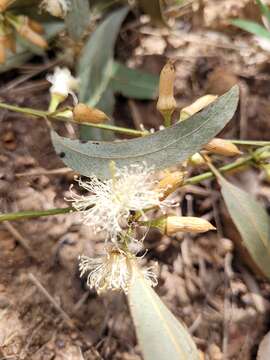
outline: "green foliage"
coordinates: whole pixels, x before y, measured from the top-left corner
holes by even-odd
[[[241,19],[235,19],[237,20],[232,20],[231,23],[236,26],[259,37],[265,38],[269,40],[270,40],[270,33],[268,29],[260,24],[253,21]],[[264,16],[270,25],[270,11],[269,7],[260,0],[255,0],[258,5],[260,9],[262,16]]]
[[[221,191],[228,209],[233,221],[242,237],[244,247],[246,248],[253,259],[264,275],[270,279],[270,220],[268,215],[264,208],[249,194],[230,183],[222,177],[218,178],[221,187]]]
[[[116,39],[122,22],[128,11],[128,7],[124,7],[117,10],[108,15],[102,23],[100,23],[94,33],[89,37],[78,63],[77,70],[77,76],[81,79],[79,95],[80,101],[94,107],[98,107],[109,115],[113,109],[105,108],[98,105],[103,95],[106,96],[109,91],[108,86],[110,82],[112,73],[113,65],[114,48]]]
[[[139,269],[134,268],[134,280],[130,286],[128,297],[131,313],[135,326],[138,339],[144,360],[195,360],[199,360],[199,355],[195,345],[186,327],[179,322],[164,304],[153,290],[145,281]]]
[[[121,94],[129,98],[148,100],[155,99],[157,96],[159,77],[145,72],[143,71],[129,68],[118,62],[114,61],[113,64],[113,71],[111,80],[110,85],[112,87],[113,91]]]
[[[188,120],[176,124],[166,129],[144,137],[126,141],[108,142],[99,142],[91,141],[82,143],[78,140],[71,140],[58,135],[55,131],[52,131],[52,140],[57,153],[65,154],[62,159],[66,165],[83,175],[90,176],[94,173],[97,177],[104,178],[110,177],[109,167],[110,161],[115,161],[117,167],[119,167],[144,161],[154,166],[158,169],[164,168],[181,162],[196,152],[218,133],[219,133],[232,117],[236,109],[238,102],[239,91],[237,85],[228,92],[210,105],[201,112],[192,116]]]
[[[270,40],[270,32],[265,28],[261,25],[255,22],[247,20],[238,19],[232,21],[232,24],[238,27],[255,35],[261,37],[265,38],[269,40]]]
[[[75,40],[80,40],[84,32],[89,25],[90,23],[90,9],[88,1],[84,0],[70,0],[70,8],[67,15],[65,20],[68,32],[71,37]]]

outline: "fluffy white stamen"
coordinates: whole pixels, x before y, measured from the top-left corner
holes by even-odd
[[[117,250],[112,250],[106,254],[106,256],[99,258],[90,258],[86,256],[81,256],[79,264],[80,275],[81,277],[86,273],[88,273],[87,280],[87,284],[90,289],[95,289],[99,294],[103,292],[110,291],[121,290],[127,293],[132,280],[133,273],[132,272],[132,263],[136,259],[133,257]],[[150,286],[157,286],[157,278],[152,268],[145,268],[142,272],[146,280]]]
[[[40,5],[40,8],[43,9],[52,15],[56,17],[63,18],[67,15],[67,11],[68,12],[70,7],[70,3],[69,0],[43,0]]]
[[[124,225],[126,225],[131,211],[138,211],[143,214],[144,209],[150,208],[155,206],[162,207],[167,204],[163,201],[160,201],[160,193],[155,190],[156,184],[154,177],[153,167],[149,169],[144,163],[129,166],[119,169],[115,169],[115,174],[113,178],[105,181],[101,181],[94,176],[88,181],[78,180],[79,185],[90,193],[83,195],[78,195],[71,189],[71,198],[66,200],[72,201],[72,206],[77,210],[82,212],[83,223],[91,226],[95,232],[105,231],[107,235],[113,242],[117,242],[117,235],[121,232]]]
[[[53,85],[50,88],[51,95],[52,94],[56,94],[61,96],[65,99],[70,93],[76,101],[77,98],[74,92],[78,89],[79,84],[79,80],[72,76],[70,71],[68,68],[64,68],[56,67],[53,74],[47,76],[47,80]]]

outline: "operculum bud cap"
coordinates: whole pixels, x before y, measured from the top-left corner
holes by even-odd
[[[108,118],[106,114],[102,111],[98,109],[90,107],[85,104],[81,103],[78,103],[73,109],[73,116],[75,121],[79,122],[92,123],[96,124],[105,122]]]
[[[210,230],[214,230],[216,229],[211,223],[204,219],[196,217],[191,217],[169,216],[166,220],[166,234],[168,235],[172,235],[176,233],[177,232],[186,232],[197,233],[206,232]]]
[[[234,145],[231,141],[219,138],[213,138],[208,144],[204,146],[204,150],[206,150],[210,152],[211,153],[213,153],[226,156],[234,156],[239,155],[242,153],[241,152],[236,145]]]

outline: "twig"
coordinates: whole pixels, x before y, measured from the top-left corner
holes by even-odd
[[[30,256],[36,260],[38,260],[37,259],[32,250],[28,244],[27,240],[19,233],[9,221],[4,221],[4,223],[3,223],[6,228],[13,236],[26,251]]]
[[[72,328],[73,330],[75,327],[73,321],[65,311],[59,306],[55,300],[48,292],[39,281],[32,273],[29,273],[28,275],[29,279],[38,289],[46,298],[53,306],[59,313],[68,326]]]
[[[34,210],[17,212],[2,214],[0,214],[0,222],[5,221],[10,221],[19,220],[23,219],[40,217],[45,216],[55,215],[69,213],[75,211],[75,209],[71,207],[67,207],[65,208],[57,208],[46,210],[37,210],[39,211]]]
[[[51,175],[55,175],[64,174],[72,172],[74,172],[75,171],[67,167],[62,167],[64,168],[61,168],[49,170],[44,169],[40,170],[32,170],[28,172],[19,173],[15,174],[15,177],[19,178],[22,177],[32,176]]]
[[[83,125],[87,126],[101,129],[120,133],[132,136],[136,136],[136,137],[148,135],[148,131],[143,131],[132,129],[117,126],[106,124],[98,124],[82,122],[78,123],[72,119],[63,117],[57,112],[54,114],[47,111],[39,110],[23,107],[16,107],[18,106],[2,103],[0,103],[0,108],[10,110],[16,112],[22,113],[28,115],[43,119],[47,119],[65,122],[72,123],[79,125]]]
[[[260,290],[260,289],[255,279],[249,272],[242,268],[241,270],[241,274],[245,283],[250,291],[252,300],[257,311],[262,314],[265,313],[266,309],[265,302]]]
[[[71,207],[66,208],[58,208],[46,210],[34,211],[28,211],[16,212],[12,213],[0,214],[0,222],[7,220],[11,221],[12,220],[17,220],[30,218],[34,218],[44,216],[63,214],[75,211],[77,210]],[[239,169],[249,163],[253,160],[253,154],[239,159],[234,162],[219,168],[217,170],[222,173],[228,172],[237,169]],[[190,178],[185,180],[184,184],[181,186],[188,185],[194,185],[199,183],[205,180],[214,179],[215,175],[210,171]]]
[[[251,153],[251,155],[241,158],[232,163],[228,164],[217,169],[217,171],[222,173],[229,172],[233,170],[238,169],[246,165],[252,161],[253,160],[253,156]],[[190,184],[194,185],[200,182],[205,180],[214,179],[215,177],[214,172],[210,171],[199,175],[186,179],[183,185],[190,185]]]

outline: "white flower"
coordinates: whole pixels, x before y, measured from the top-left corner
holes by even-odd
[[[70,93],[72,95],[75,100],[77,96],[73,93],[78,89],[79,81],[79,80],[72,76],[69,69],[68,68],[64,68],[56,67],[53,74],[47,76],[47,80],[53,85],[50,88],[50,90],[51,94],[55,94],[59,95],[65,99]]]
[[[96,258],[90,258],[86,256],[81,256],[79,259],[79,268],[81,277],[86,273],[90,272],[87,277],[87,284],[90,289],[95,289],[99,293],[108,291],[121,290],[127,293],[130,285],[133,279],[133,269],[135,258],[134,256],[115,250],[110,250],[104,257]],[[145,279],[150,286],[156,286],[158,282],[152,267],[141,270]]]
[[[160,201],[160,193],[155,190],[156,184],[153,175],[154,175],[153,168],[148,168],[145,163],[133,165],[119,169],[115,169],[115,173],[112,179],[101,181],[94,176],[88,181],[78,180],[79,185],[90,193],[83,195],[78,195],[71,190],[71,198],[67,201],[72,201],[72,205],[76,210],[81,211],[84,224],[92,226],[95,232],[105,231],[107,234],[107,238],[111,238],[113,242],[117,242],[117,236],[127,224],[130,213],[130,211],[139,211],[143,214],[144,209],[153,207],[166,205],[164,201]]]
[[[63,18],[66,16],[70,6],[70,2],[67,0],[43,0],[40,5],[40,8],[43,9],[48,12],[52,15],[56,17]]]

